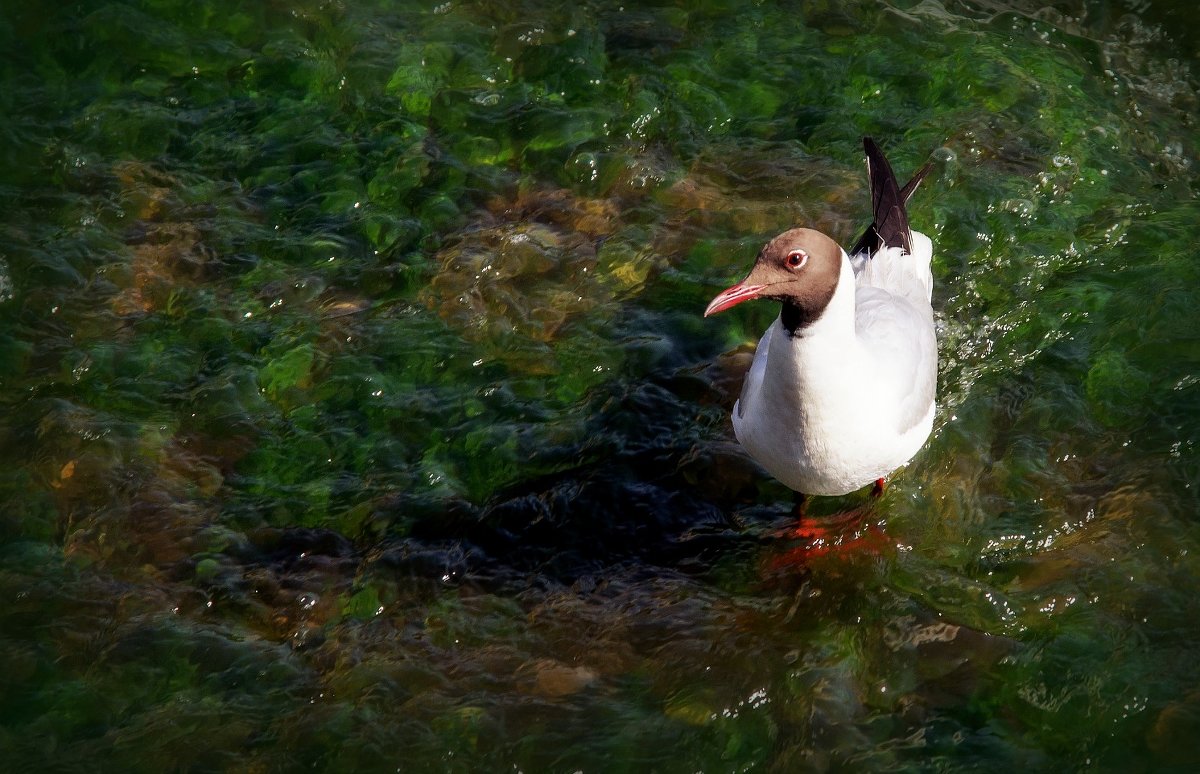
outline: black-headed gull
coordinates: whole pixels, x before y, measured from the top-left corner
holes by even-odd
[[[750,299],[761,298],[782,302],[781,314],[762,336],[732,417],[736,438],[754,459],[789,488],[807,495],[842,495],[874,482],[881,492],[884,478],[914,457],[931,432],[935,409],[937,346],[932,306],[931,240],[910,229],[904,204],[931,167],[927,163],[902,190],[878,145],[864,137],[873,207],[873,223],[848,253],[826,235],[808,228],[790,229],[765,244],[747,278],[716,296],[705,311],[705,317]]]

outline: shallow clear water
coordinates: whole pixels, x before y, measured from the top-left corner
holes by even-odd
[[[0,756],[15,769],[136,771],[631,770],[1191,770],[1200,763],[1200,461],[1200,174],[1197,170],[1197,52],[1187,3],[1014,2],[690,3],[312,2],[254,3],[81,3],[54,13],[9,2],[0,23],[0,461]],[[776,312],[764,302],[704,321],[704,303],[744,271],[765,237],[802,222],[851,240],[868,214],[859,137],[877,137],[902,176],[932,156],[937,168],[910,206],[913,225],[933,236],[942,357],[940,414],[932,441],[872,506],[864,493],[815,501],[808,524],[789,518],[790,495],[739,453],[726,416],[754,341]]]

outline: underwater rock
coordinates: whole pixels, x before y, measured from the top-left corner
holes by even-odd
[[[760,482],[765,480],[765,473],[740,445],[732,441],[719,441],[695,446],[679,461],[679,473],[705,499],[718,501],[749,499],[757,492]]]
[[[774,143],[759,143],[746,146],[714,149],[697,159],[684,177],[658,194],[661,204],[685,214],[688,224],[708,230],[727,230],[738,233],[769,234],[802,222],[832,235],[849,234],[853,231],[851,220],[838,212],[855,212],[854,207],[847,204],[862,195],[861,183],[821,162]]]
[[[731,408],[740,395],[745,376],[753,360],[756,349],[755,343],[745,343],[732,350],[723,353],[706,369],[705,374],[711,382],[713,388],[720,397],[720,405],[727,410]]]
[[[1158,759],[1174,766],[1200,763],[1200,747],[1195,743],[1200,733],[1200,691],[1194,691],[1181,700],[1171,702],[1160,712],[1146,736],[1147,745]]]
[[[113,268],[108,274],[121,288],[112,301],[113,311],[122,316],[147,313],[164,308],[171,296],[180,286],[192,286],[201,279],[214,256],[212,250],[205,242],[203,224],[209,213],[187,208],[176,192],[185,185],[170,175],[139,162],[125,161],[114,165],[114,171],[121,187],[121,203],[126,212],[136,220],[124,237],[131,253],[128,265]]]
[[[593,279],[592,272],[596,262],[595,244],[583,234],[567,232],[537,222],[499,226],[466,233],[459,242],[443,249],[437,256],[440,268],[421,298],[443,318],[472,338],[491,339],[513,333],[543,341],[553,340],[567,320],[609,300],[602,286]]]
[[[584,666],[573,667],[552,659],[539,659],[521,666],[516,673],[517,678],[527,683],[526,689],[539,695],[550,698],[561,698],[578,692],[592,685],[598,677],[595,672]]]
[[[583,198],[566,189],[521,189],[514,200],[497,197],[488,202],[488,209],[495,215],[508,221],[523,222],[532,221],[546,223],[581,233],[593,239],[603,237],[615,232],[619,225],[620,208],[615,201],[608,199]]]

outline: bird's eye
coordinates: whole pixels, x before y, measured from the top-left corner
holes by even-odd
[[[787,266],[792,269],[799,269],[808,261],[808,255],[802,250],[794,250],[787,255],[786,262]]]

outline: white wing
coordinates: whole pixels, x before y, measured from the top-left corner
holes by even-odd
[[[913,231],[914,255],[905,254],[898,248],[884,248],[869,260],[861,259],[861,267],[856,275],[856,334],[867,350],[880,378],[880,389],[892,388],[892,396],[880,396],[880,404],[897,406],[897,430],[904,431],[922,422],[927,416],[936,397],[937,343],[931,300],[933,280],[930,265],[933,248],[928,237]]]
[[[739,400],[735,403],[733,417],[735,430],[738,423],[756,402],[764,376],[768,357],[770,336],[773,326],[770,326],[759,340],[751,366],[745,377]]]

